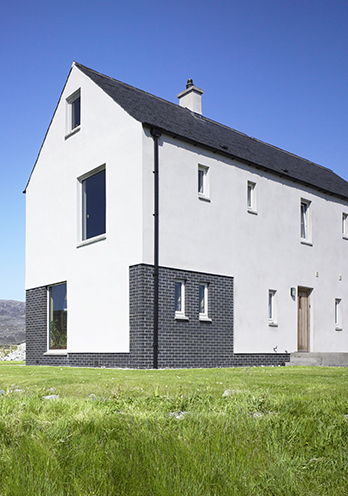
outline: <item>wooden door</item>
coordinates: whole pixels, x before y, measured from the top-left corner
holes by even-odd
[[[310,290],[302,288],[298,288],[298,351],[309,351],[309,296]]]

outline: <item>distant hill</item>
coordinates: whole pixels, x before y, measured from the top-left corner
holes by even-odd
[[[4,345],[19,344],[25,342],[25,310],[26,306],[25,302],[9,300],[0,300],[0,345]]]

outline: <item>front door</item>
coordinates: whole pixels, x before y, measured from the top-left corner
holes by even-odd
[[[309,321],[310,323],[309,315],[309,311],[310,307],[309,302],[309,298],[310,290],[303,288],[298,288],[298,351],[309,351]]]

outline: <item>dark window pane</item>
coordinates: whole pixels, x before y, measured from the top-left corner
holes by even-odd
[[[199,313],[204,314],[205,312],[205,287],[204,285],[200,285],[199,288]]]
[[[67,301],[66,284],[61,284],[56,286],[52,286],[49,291],[50,300],[49,319],[49,349],[67,349]]]
[[[180,312],[182,311],[182,283],[180,282],[175,282],[175,311]]]
[[[83,239],[88,239],[106,232],[106,194],[105,173],[105,169],[85,180],[83,185],[84,193],[84,211],[83,213],[84,219]]]
[[[204,171],[199,169],[198,172],[198,192],[202,194],[204,193]]]
[[[80,102],[81,100],[79,96],[78,98],[71,103],[72,107],[72,130],[80,125]]]

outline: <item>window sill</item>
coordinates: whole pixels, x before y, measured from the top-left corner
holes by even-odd
[[[47,355],[67,355],[68,353],[66,349],[62,350],[55,350],[51,349],[53,350],[49,350],[43,354],[46,356]]]
[[[300,240],[301,244],[309,246],[313,246],[313,243],[310,241],[303,239]]]
[[[341,331],[344,330],[340,327],[335,327],[335,331]]]
[[[175,320],[180,320],[187,321],[189,320],[188,317],[182,314],[175,314]]]
[[[348,236],[344,235],[342,235],[342,239],[347,240],[348,240]]]
[[[275,322],[269,322],[269,327],[278,327],[278,324]]]
[[[258,213],[257,211],[251,208],[247,208],[247,212],[254,215],[257,215]]]
[[[198,194],[198,199],[206,202],[210,202],[211,201],[210,198],[204,195],[200,194]]]
[[[78,248],[94,243],[101,241],[106,239],[106,234],[102,234],[82,241],[77,245],[77,249]]]
[[[78,126],[66,134],[64,139],[66,140],[71,136],[75,134],[79,131],[80,131],[81,127],[82,126]]]
[[[199,321],[206,322],[212,322],[212,319],[206,316],[199,316]]]

